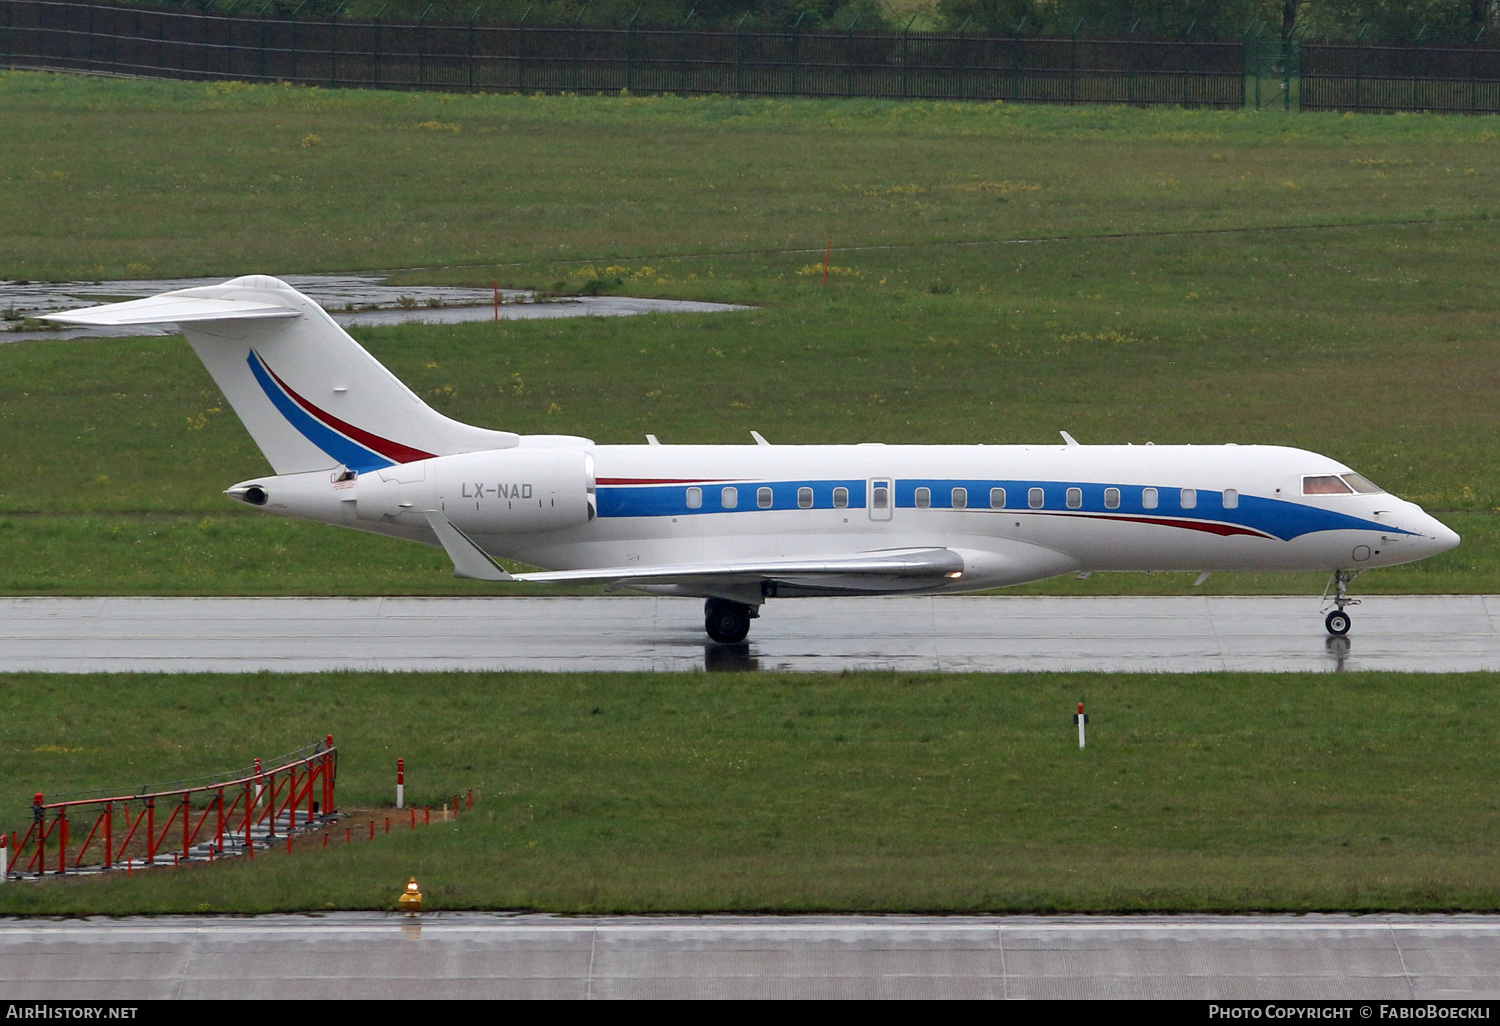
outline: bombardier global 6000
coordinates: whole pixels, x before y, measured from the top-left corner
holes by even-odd
[[[1336,587],[1325,625],[1336,636],[1349,630],[1347,583],[1363,570],[1415,561],[1457,546],[1458,535],[1414,504],[1395,497],[1336,460],[1301,449],[1261,445],[1078,445],[1070,436],[1053,445],[776,445],[669,445],[598,445],[583,436],[518,434],[465,425],[430,408],[353,339],[316,303],[273,276],[244,276],[222,283],[51,316],[78,325],[177,324],[274,470],[228,488],[227,496],[261,510],[444,547],[458,575],[494,582],[595,582],[647,593],[704,598],[706,631],[716,642],[740,642],[767,598],[967,592],[1020,584],[1070,573],[1120,571],[1322,571]],[[512,575],[497,557],[545,569]]]

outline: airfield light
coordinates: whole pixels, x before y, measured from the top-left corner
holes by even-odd
[[[422,903],[423,899],[416,880],[413,876],[409,881],[399,899],[399,905],[401,910],[411,913],[422,911]]]

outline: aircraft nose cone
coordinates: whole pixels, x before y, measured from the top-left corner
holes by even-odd
[[[1426,532],[1431,539],[1431,547],[1434,554],[1451,550],[1459,545],[1461,539],[1458,534],[1437,520],[1431,519],[1430,531]]]

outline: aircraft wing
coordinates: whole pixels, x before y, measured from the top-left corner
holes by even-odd
[[[863,578],[940,578],[959,575],[965,566],[962,555],[945,548],[903,548],[818,558],[725,561],[697,564],[631,566],[510,574],[437,510],[428,510],[424,515],[455,565],[455,575],[483,580],[545,583],[670,584],[715,581],[730,584],[743,584],[766,580],[809,585],[838,582],[840,587],[853,584]]]
[[[868,575],[877,577],[938,578],[962,572],[964,561],[959,554],[945,548],[878,550],[851,556],[817,558],[732,561],[700,564],[637,566],[542,572],[515,575],[515,580],[531,582],[578,582],[671,584],[714,579],[724,581],[780,580],[814,583],[811,579]]]

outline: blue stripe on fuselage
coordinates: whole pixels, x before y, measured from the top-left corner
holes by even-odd
[[[1196,507],[1183,508],[1180,487],[1157,487],[1159,505],[1149,509],[1142,504],[1143,486],[1074,482],[973,479],[894,479],[895,505],[897,509],[916,509],[916,491],[923,486],[930,490],[930,509],[953,510],[953,489],[965,488],[968,513],[1050,514],[1091,514],[1108,516],[1169,517],[1239,526],[1284,540],[1326,530],[1376,530],[1400,535],[1411,532],[1351,515],[1293,501],[1241,494],[1237,508],[1224,509],[1222,491],[1198,489]],[[813,489],[813,510],[832,510],[835,487],[849,489],[848,509],[867,507],[866,480],[825,480],[751,481],[736,483],[737,504],[733,509],[723,506],[723,484],[702,485],[702,507],[687,507],[687,485],[599,486],[597,492],[600,517],[639,517],[798,510],[798,489],[805,487]],[[1120,506],[1106,509],[1103,492],[1108,487],[1120,488]],[[1043,489],[1045,500],[1040,510],[1029,507],[1029,491],[1036,486]],[[994,487],[1006,490],[1004,508],[990,508],[990,492]],[[1082,503],[1076,510],[1066,507],[1067,489],[1080,488]],[[760,488],[771,488],[773,501],[769,508],[759,507],[757,498]]]

